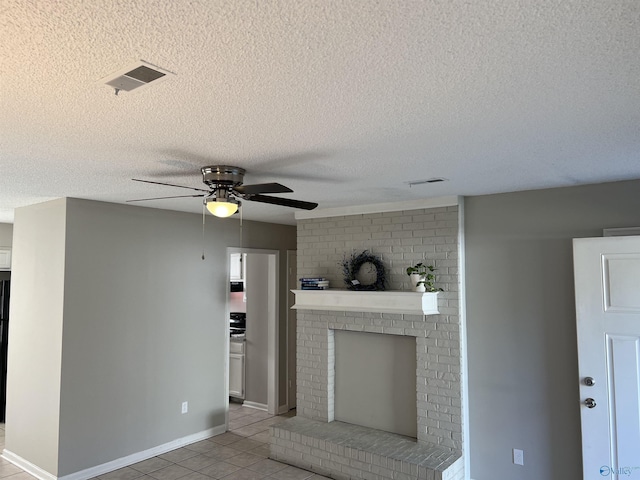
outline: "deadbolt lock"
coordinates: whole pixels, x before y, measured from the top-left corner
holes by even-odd
[[[587,386],[594,386],[595,384],[595,380],[591,377],[585,377],[584,380],[584,384]]]

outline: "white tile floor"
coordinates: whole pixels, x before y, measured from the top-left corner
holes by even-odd
[[[230,407],[230,431],[218,436],[189,445],[100,476],[94,480],[209,480],[215,479],[234,480],[275,480],[319,480],[328,478],[301,469],[268,459],[269,449],[269,426],[291,415],[274,417],[265,412],[232,403]],[[0,479],[5,480],[35,480],[33,477],[3,459],[0,459]],[[4,425],[0,424],[0,447],[4,449]]]

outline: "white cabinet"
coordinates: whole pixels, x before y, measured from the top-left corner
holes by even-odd
[[[230,354],[229,363],[229,396],[244,399],[244,355],[234,354]]]
[[[4,247],[0,247],[0,270],[10,270],[11,268],[11,248]]]
[[[241,281],[245,279],[246,259],[246,254],[236,253],[231,253],[230,256],[230,281]]]
[[[245,395],[245,365],[244,342],[234,342],[230,342],[229,367],[229,396],[244,399]]]

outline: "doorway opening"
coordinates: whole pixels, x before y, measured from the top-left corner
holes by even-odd
[[[227,268],[229,283],[226,319],[229,319],[227,330],[229,338],[227,356],[227,399],[231,396],[242,402],[246,406],[264,410],[273,415],[278,414],[279,396],[278,334],[279,312],[278,298],[279,284],[279,251],[230,247],[227,250]],[[243,323],[244,333],[239,330],[239,322]]]

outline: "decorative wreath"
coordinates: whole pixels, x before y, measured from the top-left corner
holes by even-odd
[[[344,281],[347,286],[350,290],[369,290],[373,291],[380,290],[385,290],[386,278],[386,270],[380,257],[372,254],[367,250],[357,254],[353,253],[349,258],[345,257],[341,263],[343,269]],[[356,277],[363,265],[367,263],[373,265],[376,270],[376,281],[368,285],[364,285],[359,282]]]

